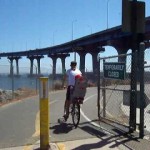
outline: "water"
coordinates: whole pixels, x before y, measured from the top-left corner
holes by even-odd
[[[29,77],[26,75],[22,75],[18,77],[15,77],[13,78],[7,75],[0,75],[0,89],[6,90],[10,90],[14,89],[15,90],[19,88],[29,88],[34,89],[39,88],[39,78],[33,77]],[[51,88],[52,84],[52,83],[50,79],[49,80],[49,85]]]

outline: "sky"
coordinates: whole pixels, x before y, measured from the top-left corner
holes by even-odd
[[[0,53],[5,52],[10,52],[23,51],[32,49],[49,47],[54,45],[58,45],[78,38],[110,28],[121,25],[122,13],[122,0],[0,0]],[[41,61],[41,68],[45,69],[46,72],[51,72],[52,60],[46,56]],[[30,62],[27,58],[23,57],[19,62],[20,67],[28,68],[30,66]],[[111,47],[106,47],[106,52],[102,56],[113,54],[117,54],[115,50]],[[146,4],[146,16],[150,16],[150,0],[143,0]],[[5,58],[0,58],[0,66],[9,66],[9,61]],[[68,68],[72,59],[73,61],[73,53],[67,60],[66,58],[66,68]],[[61,71],[61,62],[59,58],[57,61],[57,72]],[[92,67],[92,63],[88,63],[88,65],[86,60],[86,69],[90,71]],[[91,62],[92,60],[91,55],[87,53],[86,58]],[[77,61],[79,61],[79,57],[77,54]],[[111,53],[109,52],[111,48]]]

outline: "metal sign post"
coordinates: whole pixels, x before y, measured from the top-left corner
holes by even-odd
[[[48,92],[48,78],[46,77],[41,77],[40,80],[40,96],[39,94],[40,98],[40,149],[45,150],[49,149],[50,145],[49,147],[49,107]]]
[[[98,115],[98,119],[100,120],[100,53],[97,58],[97,62],[98,66],[97,71],[97,81],[98,79],[97,86],[97,92],[98,90],[97,99]]]
[[[103,116],[105,119],[106,115],[106,88],[105,90],[106,86],[105,83],[106,85],[105,80],[105,78],[103,76],[102,85],[103,89],[102,90],[103,104]],[[105,59],[103,59],[103,64],[105,64]]]
[[[139,63],[140,61],[139,67],[140,65],[140,123],[139,130],[140,128],[139,137],[142,138],[144,137],[144,99],[145,101],[144,96],[144,56],[145,46],[144,42],[142,43],[140,43],[140,47],[139,51],[140,55],[138,56],[140,56],[140,60]]]
[[[132,132],[136,130],[136,115],[137,95],[136,97],[137,91],[137,65],[136,67],[137,60],[137,56],[136,51],[138,50],[139,42],[141,42],[143,38],[141,35],[144,33],[145,33],[145,2],[141,2],[136,0],[128,1],[130,0],[122,0],[122,31],[125,32],[131,32],[132,34],[132,54],[133,52],[132,59],[131,78],[131,86],[130,107],[130,111],[129,128],[130,132]]]

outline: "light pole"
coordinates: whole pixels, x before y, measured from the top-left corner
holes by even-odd
[[[109,9],[109,5],[108,5],[110,0],[107,0],[107,30],[108,28],[108,14],[109,12],[108,13]]]
[[[78,20],[73,20],[72,23],[72,42],[73,40],[74,28],[74,23]],[[74,52],[74,61],[76,61],[76,52]]]

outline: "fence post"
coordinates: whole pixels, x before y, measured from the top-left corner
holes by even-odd
[[[131,68],[132,66],[131,71],[131,87],[130,102],[130,113],[129,128],[129,132],[132,132],[136,130],[136,115],[137,99],[137,65],[136,67],[137,63],[137,51],[133,52],[132,53],[132,61]]]
[[[140,78],[140,123],[139,128],[140,132],[139,133],[139,137],[142,138],[144,137],[144,106],[145,102],[144,95],[144,56],[145,46],[144,42],[142,42],[140,43],[139,56],[140,61],[139,59],[140,74],[139,72]]]
[[[48,85],[48,78],[46,77],[40,77],[40,91],[39,89],[40,95],[39,93],[40,99],[40,149],[45,150],[49,149],[50,145],[49,147],[49,107],[48,92],[49,91],[48,88],[49,90]]]
[[[105,78],[103,77],[102,85],[103,85],[102,93],[103,99],[103,116],[105,119],[106,115],[106,95],[105,82]],[[105,63],[105,59],[103,59],[103,65]]]
[[[98,67],[97,72],[97,81],[98,79],[97,86],[98,93],[97,96],[97,101],[98,113],[98,117],[100,121],[100,53],[97,58],[97,65],[98,63],[97,69]]]

